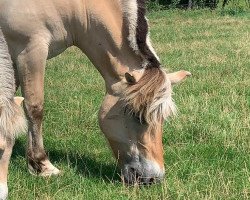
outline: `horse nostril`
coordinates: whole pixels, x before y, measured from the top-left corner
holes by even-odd
[[[132,166],[130,169],[131,173],[135,173],[136,171]]]
[[[142,176],[142,172],[139,172],[141,171],[133,167],[131,167],[130,166],[129,171],[130,176],[128,178],[129,180],[128,181],[132,183],[141,183]]]
[[[142,178],[140,182],[140,184],[145,185],[151,185],[155,183],[155,178]]]
[[[131,173],[136,179],[141,177],[142,175],[142,173],[137,170],[136,169],[132,167],[131,169],[130,167],[130,171]]]
[[[149,180],[149,184],[153,184],[155,181],[155,179],[154,178],[150,178]]]
[[[151,185],[157,183],[158,183],[161,178],[162,177],[157,175],[159,174],[152,173],[145,170],[144,172],[140,167],[130,166],[126,169],[126,172],[124,178],[126,179],[124,179],[127,184],[132,184],[147,185]]]

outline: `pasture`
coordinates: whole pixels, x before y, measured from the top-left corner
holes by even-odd
[[[162,11],[149,14],[151,29],[151,38],[164,66],[171,71],[183,69],[192,72],[193,76],[174,88],[175,93],[174,98],[179,110],[179,115],[165,122],[163,139],[166,176],[163,183],[147,187],[126,187],[120,181],[119,170],[110,150],[98,126],[97,114],[104,94],[104,82],[98,72],[83,54],[78,50],[73,48],[48,62],[46,73],[44,136],[45,146],[51,160],[63,173],[58,177],[46,178],[31,176],[27,170],[25,158],[26,138],[22,135],[16,142],[10,165],[9,186],[9,199],[36,199],[43,200],[61,199],[186,199],[250,199],[250,31],[250,14],[246,13],[239,16],[223,16],[215,11]]]

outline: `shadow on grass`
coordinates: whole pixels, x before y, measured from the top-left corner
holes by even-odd
[[[49,149],[49,153],[48,154],[51,162],[54,163],[64,163],[70,168],[76,169],[76,172],[80,175],[86,177],[104,180],[105,182],[110,183],[121,181],[121,179],[119,175],[119,171],[118,167],[114,164],[109,164],[98,162],[94,157],[89,157],[88,155],[80,154],[72,152],[66,152],[63,150],[59,151],[54,149]],[[26,148],[23,142],[18,140],[17,140],[13,149],[12,158],[10,158],[14,160],[19,156],[24,156],[25,154],[25,148]]]

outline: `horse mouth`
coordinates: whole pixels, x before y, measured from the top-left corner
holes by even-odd
[[[126,173],[126,175],[123,174],[121,178],[123,183],[128,186],[133,186],[137,185],[142,186],[146,185],[147,186],[154,184],[159,183],[161,182],[162,178],[158,176],[152,177],[154,176],[148,176],[143,174],[143,173],[139,171],[134,168],[130,168],[129,170],[130,171]]]

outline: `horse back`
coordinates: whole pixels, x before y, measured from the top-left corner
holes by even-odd
[[[66,29],[69,24],[70,23],[65,21],[72,12],[72,6],[73,4],[66,0],[45,0],[41,1],[35,0],[0,0],[0,26],[1,26],[8,44],[12,56],[17,55],[26,47],[29,42],[34,41],[40,42],[46,44],[51,47],[50,52],[59,51],[65,43],[65,38],[67,38],[68,33]],[[54,43],[54,45],[50,45]]]

